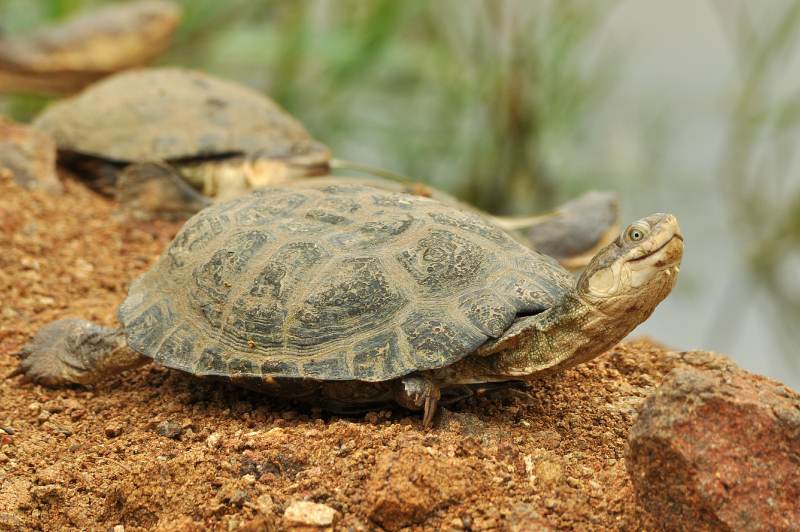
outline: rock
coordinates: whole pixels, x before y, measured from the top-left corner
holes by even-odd
[[[122,426],[119,424],[108,424],[104,429],[105,436],[109,438],[113,438],[117,437],[122,434],[123,430]]]
[[[687,367],[679,367],[668,374],[662,384],[644,403],[640,413],[630,432],[626,462],[638,499],[658,523],[668,529],[777,530],[800,529],[800,396],[777,382],[747,373],[722,357],[713,364],[709,364],[709,356],[683,357]]]
[[[506,529],[510,532],[524,532],[533,530],[542,532],[556,530],[548,524],[547,520],[542,517],[531,504],[525,503],[518,503],[511,508],[506,514]]]
[[[424,446],[415,445],[392,452],[387,452],[378,457],[376,466],[366,486],[368,514],[371,520],[388,530],[395,530],[422,521],[433,512],[461,499],[469,492],[476,489],[475,475],[457,459],[435,456]]]
[[[63,192],[63,187],[56,174],[56,149],[55,142],[48,136],[26,125],[16,123],[0,117],[0,174],[7,173],[18,184],[26,188],[43,190],[52,193],[59,193]]]
[[[337,511],[330,507],[325,505],[306,501],[294,501],[285,511],[283,517],[285,527],[290,530],[332,530],[339,515]]]
[[[205,443],[208,448],[214,449],[219,447],[221,443],[221,435],[215,432],[209,435],[206,440]]]
[[[172,421],[167,420],[160,423],[156,426],[156,431],[159,435],[173,439],[178,439],[182,432],[182,426],[178,422]]]

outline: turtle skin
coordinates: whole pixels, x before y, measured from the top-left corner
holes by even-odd
[[[429,199],[358,185],[310,184],[303,186],[263,188],[237,199],[206,208],[188,221],[154,266],[134,282],[118,312],[130,347],[166,366],[194,374],[238,378],[276,378],[379,382],[398,378],[413,372],[444,367],[469,355],[488,339],[499,337],[518,316],[534,314],[549,308],[575,281],[551,258],[522,246],[500,229],[476,215]]]

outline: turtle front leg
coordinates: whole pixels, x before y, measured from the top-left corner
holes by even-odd
[[[430,426],[436,413],[441,393],[439,386],[430,379],[420,374],[412,374],[404,377],[396,381],[394,392],[394,398],[397,403],[410,410],[424,410],[423,419],[423,425],[426,427]]]
[[[19,366],[9,377],[22,374],[34,382],[48,386],[60,386],[70,384],[93,384],[128,369],[136,368],[148,362],[148,359],[130,349],[127,345],[125,336],[122,330],[102,327],[87,321],[78,319],[63,319],[48,324],[39,330],[30,342],[23,347],[19,354],[21,358]]]
[[[201,194],[185,181],[176,169],[164,163],[140,163],[130,165],[121,172],[117,184],[117,195],[122,213],[140,221],[155,218],[170,220],[179,220],[188,218],[197,212],[212,204],[212,200]]]

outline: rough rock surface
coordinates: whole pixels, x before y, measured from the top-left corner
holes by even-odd
[[[379,456],[366,488],[370,519],[388,530],[395,530],[423,521],[436,510],[451,504],[461,502],[471,491],[480,492],[486,474],[479,459],[458,457],[448,460],[434,449],[418,444],[405,445],[401,440],[399,450],[386,452]]]
[[[341,418],[265,397],[222,383],[203,380],[152,365],[128,372],[92,388],[49,389],[3,377],[16,366],[14,354],[41,325],[58,318],[77,316],[114,326],[116,307],[124,297],[129,282],[152,264],[181,224],[154,222],[121,223],[111,216],[117,206],[67,177],[61,198],[23,189],[0,176],[0,514],[0,530],[110,530],[122,524],[126,532],[220,530],[262,531],[282,529],[285,510],[296,500],[325,504],[340,513],[337,529],[374,530],[376,501],[418,497],[422,479],[435,479],[450,469],[469,483],[464,497],[437,505],[410,527],[414,530],[654,530],[656,525],[636,501],[623,459],[627,435],[640,404],[670,370],[685,364],[682,357],[645,340],[623,344],[595,361],[540,380],[525,389],[499,391],[450,405],[431,430],[422,429],[419,417],[399,411],[374,412],[360,418]],[[157,428],[166,421],[182,428],[177,439],[160,435]],[[413,459],[431,469],[420,478],[404,464]],[[374,474],[380,466],[394,475],[395,483],[380,482]]]
[[[56,149],[55,142],[48,136],[28,126],[10,121],[0,116],[0,174],[8,174],[18,185],[31,189],[38,189],[57,194],[63,192],[63,187],[56,173]]]
[[[627,464],[637,495],[644,505],[665,528],[747,530],[800,530],[800,396],[779,383],[744,371],[722,358],[703,352],[689,352],[682,357],[687,364],[670,372],[661,386],[646,400],[630,434]]]

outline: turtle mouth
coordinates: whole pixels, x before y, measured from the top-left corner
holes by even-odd
[[[639,263],[653,257],[661,252],[674,243],[676,243],[677,252],[677,260],[679,260],[682,255],[683,242],[684,240],[680,233],[676,233],[657,248],[639,258],[630,260],[631,263]],[[680,244],[677,244],[679,240]],[[659,264],[655,265],[659,267]]]

